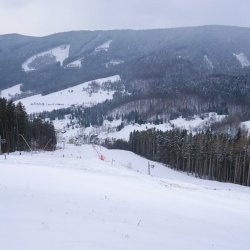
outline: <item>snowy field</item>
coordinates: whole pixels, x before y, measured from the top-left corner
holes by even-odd
[[[116,127],[122,123],[121,119],[110,122],[106,120],[104,121],[104,125],[98,129],[93,127],[87,127],[84,132],[88,134],[98,134],[98,137],[103,139],[107,138],[116,139],[122,139],[128,141],[131,132],[136,131],[145,131],[149,129],[154,129],[159,130],[165,132],[171,130],[175,128],[184,129],[188,131],[193,133],[197,132],[202,131],[207,127],[211,126],[212,123],[220,121],[226,117],[225,115],[219,115],[213,112],[209,112],[211,113],[207,113],[205,118],[201,118],[200,116],[196,115],[191,118],[193,119],[186,119],[181,116],[168,122],[162,124],[156,125],[152,123],[139,124],[133,123],[135,124],[129,124],[119,131],[114,131]],[[69,134],[72,134],[73,130],[69,130]],[[58,123],[54,123],[56,128]]]
[[[92,106],[105,101],[105,100],[109,100],[113,98],[114,91],[104,91],[100,90],[95,93],[89,93],[88,91],[90,84],[94,81],[100,86],[104,83],[109,81],[112,82],[116,82],[120,81],[120,76],[117,75],[109,77],[100,79],[96,79],[92,81],[87,82],[59,91],[46,95],[42,95],[40,94],[21,99],[14,103],[22,102],[26,109],[27,113],[36,113],[45,111],[49,111],[67,108],[73,105],[79,106],[80,105],[88,106]]]
[[[121,125],[123,119],[114,120],[112,121],[104,120],[103,125],[98,127],[92,126],[87,127],[83,128],[79,125],[77,119],[73,120],[74,125],[70,126],[71,122],[69,118],[69,115],[65,116],[65,119],[59,120],[57,119],[53,121],[54,127],[58,130],[64,131],[63,138],[67,141],[76,137],[79,137],[84,134],[90,137],[92,135],[98,135],[98,138],[105,140],[106,138],[113,139],[121,139],[127,141],[129,140],[130,133],[134,131],[145,131],[149,129],[154,129],[159,130],[165,132],[173,129],[174,128],[186,129],[188,131],[194,133],[200,131],[209,126],[213,123],[217,121],[221,121],[226,115],[219,115],[215,113],[211,112],[206,114],[206,117],[204,118],[197,116],[192,117],[192,119],[186,119],[180,116],[179,118],[170,121],[162,124],[156,125],[152,123],[140,124],[135,123],[126,125],[119,131],[117,131],[117,127]],[[250,124],[243,125],[248,128]]]
[[[98,52],[103,51],[107,52],[109,49],[112,42],[112,40],[108,40],[110,41],[107,41],[101,45],[96,48],[94,52]]]
[[[82,66],[82,62],[83,58],[79,58],[81,59],[78,59],[70,63],[65,66],[67,68],[81,68]]]
[[[247,57],[244,53],[240,53],[238,54],[234,54],[234,55],[237,59],[241,65],[242,67],[242,68],[250,66],[250,63]]]
[[[36,70],[36,68],[33,68],[29,65],[35,60],[41,58],[45,56],[48,56],[54,59],[56,63],[57,62],[60,62],[60,65],[63,66],[63,64],[64,60],[68,58],[69,56],[70,45],[62,45],[57,47],[46,51],[38,54],[34,55],[26,60],[22,65],[23,70],[26,72]]]
[[[11,87],[3,90],[1,91],[0,92],[0,97],[3,98],[10,99],[16,97],[21,94],[22,94],[22,92],[20,88],[21,88],[22,84],[18,84],[16,85]]]
[[[150,250],[154,249],[161,250],[248,250],[250,243],[250,189],[241,186],[201,180],[171,170],[158,164],[152,170],[152,176],[147,175],[147,160],[129,152],[114,150],[100,149],[101,153],[106,156],[106,161],[99,160],[97,153],[91,146],[78,147],[66,145],[66,149],[47,153],[28,153],[8,155],[6,160],[0,155],[0,235],[1,249],[6,250],[105,250]]]

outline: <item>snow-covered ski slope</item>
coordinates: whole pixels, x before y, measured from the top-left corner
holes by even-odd
[[[107,157],[105,161],[99,160],[96,151],[89,145],[78,147],[66,145],[66,149],[54,152],[32,154],[28,153],[8,155],[6,160],[0,155],[0,235],[1,249],[6,250],[117,250],[155,250],[209,250],[213,249],[224,250],[248,250],[250,243],[250,189],[242,186],[201,180],[171,170],[158,164],[151,171],[153,176],[147,176],[147,160],[126,151],[100,149],[101,153]]]
[[[244,53],[240,53],[238,54],[234,54],[234,55],[237,59],[241,65],[242,67],[242,68],[250,66],[250,63],[247,57]]]
[[[65,44],[49,50],[43,52],[38,54],[34,55],[26,60],[22,65],[23,70],[26,72],[32,71],[37,69],[29,65],[35,60],[43,57],[48,56],[54,59],[56,63],[57,62],[60,62],[60,65],[63,66],[63,64],[64,60],[68,58],[69,56],[70,45]]]
[[[79,58],[81,59],[78,59],[70,63],[65,66],[67,68],[81,68],[82,66],[82,62],[83,58]]]
[[[87,82],[59,91],[46,95],[42,95],[40,94],[21,99],[16,102],[22,102],[26,109],[27,113],[34,113],[46,111],[50,111],[58,109],[67,108],[73,105],[80,106],[78,105],[91,106],[103,102],[108,99],[112,99],[113,97],[114,91],[104,91],[100,90],[96,92],[92,93],[89,92],[90,85],[93,81],[100,85],[101,85],[105,82],[111,81],[112,82],[117,82],[121,80],[119,75],[109,77],[100,79],[96,79],[92,81]]]
[[[16,97],[21,94],[22,94],[22,92],[20,88],[21,88],[22,84],[18,84],[18,85],[13,86],[9,88],[5,89],[1,91],[0,92],[0,97],[3,98],[10,99]]]
[[[108,40],[110,41],[107,41],[101,45],[96,48],[95,51],[95,52],[106,51],[106,53],[109,49],[112,42],[112,40]]]
[[[156,125],[152,123],[138,124],[131,124],[127,125],[119,131],[113,131],[113,128],[118,126],[122,123],[122,119],[110,122],[106,120],[104,121],[103,130],[99,132],[97,128],[89,127],[85,128],[85,133],[98,134],[99,138],[103,138],[120,139],[127,141],[129,140],[130,133],[134,131],[145,131],[149,129],[154,129],[159,130],[165,132],[177,128],[184,130],[184,129],[190,132],[194,133],[198,131],[204,131],[205,127],[211,126],[212,123],[220,121],[226,117],[225,115],[219,115],[216,113],[211,112],[206,114],[206,117],[201,118],[199,115],[193,116],[193,119],[186,119],[181,116],[175,119],[171,120],[166,123]],[[65,131],[67,126],[67,121],[65,118]],[[56,128],[58,123],[58,121],[54,122]],[[70,135],[72,131],[68,131]],[[110,128],[111,132],[108,132]]]

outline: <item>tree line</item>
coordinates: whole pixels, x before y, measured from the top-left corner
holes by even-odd
[[[185,172],[199,178],[235,183],[243,185],[250,186],[250,138],[246,130],[239,129],[237,133],[234,135],[219,133],[213,133],[209,131],[193,134],[189,133],[185,130],[174,130],[165,132],[153,130],[150,130],[141,132],[135,131],[130,134],[129,142],[125,142],[120,140],[116,141],[112,147],[129,150],[151,160],[163,163],[176,170]]]
[[[36,118],[30,121],[23,105],[19,102],[16,106],[12,101],[8,101],[4,98],[0,98],[0,136],[2,140],[2,153],[20,150],[20,151],[24,150],[39,149],[51,150],[55,148],[56,144],[56,137],[55,130],[53,124],[49,122],[45,122],[40,118]]]

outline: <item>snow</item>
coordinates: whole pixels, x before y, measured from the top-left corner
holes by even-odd
[[[154,162],[155,168],[151,170],[152,176],[147,175],[147,160],[130,152],[97,148],[106,157],[106,161],[99,160],[96,151],[89,145],[78,147],[67,145],[65,149],[54,152],[33,154],[27,153],[7,155],[7,159],[0,155],[0,233],[1,249],[16,250],[66,250],[70,249],[79,250],[85,249],[92,250],[120,250],[124,249],[137,250],[165,249],[178,250],[188,249],[197,250],[206,250],[217,249],[224,250],[249,250],[250,238],[250,189],[243,186],[200,180],[172,170]]]
[[[184,129],[188,131],[193,133],[204,130],[204,128],[209,127],[213,123],[221,120],[225,118],[225,115],[219,115],[213,112],[212,112],[199,116],[197,115],[188,119],[184,118],[181,115],[178,119],[171,120],[167,123],[156,125],[151,123],[141,124],[131,124],[127,125],[119,131],[115,131],[111,128],[115,128],[121,124],[122,120],[115,120],[109,123],[106,120],[102,128],[88,128],[88,134],[98,134],[101,139],[109,138],[114,139],[122,139],[128,141],[130,133],[134,131],[145,131],[149,129],[154,129],[159,130],[164,132],[174,129],[172,128],[177,128]]]
[[[62,136],[64,141],[68,142],[72,139],[82,137],[80,136],[86,135],[89,139],[93,135],[97,135],[99,139],[104,140],[108,138],[112,140],[122,139],[128,142],[130,133],[134,131],[145,131],[149,129],[153,129],[158,130],[165,132],[171,130],[175,128],[185,129],[191,133],[195,133],[203,131],[207,128],[211,126],[212,123],[220,121],[226,117],[225,115],[219,115],[213,112],[205,113],[199,116],[197,115],[192,117],[188,119],[181,117],[178,118],[165,123],[156,125],[152,123],[139,124],[135,123],[127,124],[120,119],[115,119],[112,121],[104,120],[103,125],[98,127],[94,126],[90,126],[85,128],[80,127],[77,120],[72,121],[74,125],[70,125],[71,123],[68,115],[62,120],[56,120],[53,122],[56,129],[63,132]],[[121,125],[122,121],[124,126],[120,131],[117,131],[117,127]]]
[[[11,99],[21,94],[22,94],[22,92],[20,88],[21,88],[22,84],[18,84],[16,85],[11,87],[3,90],[1,91],[0,92],[0,97],[8,99]]]
[[[122,64],[125,62],[122,60],[114,60],[110,61],[110,64],[114,66],[117,65]]]
[[[65,128],[66,128],[69,123],[70,125],[71,120],[70,119],[70,115],[66,115],[68,116],[65,116],[65,118],[60,120],[59,119],[55,119],[53,122],[54,125],[57,130],[65,130]]]
[[[34,113],[46,111],[50,111],[58,109],[67,108],[73,105],[77,105],[92,106],[98,103],[100,103],[108,99],[112,99],[113,97],[114,91],[109,91],[111,92],[101,90],[96,93],[90,94],[87,90],[90,84],[94,81],[99,84],[109,81],[114,82],[120,81],[120,76],[117,75],[106,78],[98,79],[80,84],[73,87],[69,88],[43,96],[40,94],[32,96],[19,100],[25,106],[27,113]]]
[[[103,125],[109,128],[116,127],[120,125],[121,125],[122,121],[122,119],[116,119],[118,120],[114,119],[113,121],[104,120],[103,123]]]
[[[241,122],[241,127],[244,128],[250,132],[250,121],[244,121],[246,122]]]
[[[112,42],[112,40],[108,40],[110,41],[107,41],[99,46],[95,49],[95,52],[106,51],[108,51],[110,47],[110,45]]]
[[[82,58],[80,59],[78,59],[70,63],[65,66],[67,68],[81,68],[82,66]]]
[[[209,69],[213,70],[214,68],[214,66],[212,62],[208,57],[207,55],[204,55],[204,59],[208,67],[208,69]]]
[[[46,56],[50,56],[54,58],[55,58],[55,62],[60,62],[60,65],[63,66],[63,61],[69,57],[69,53],[70,45],[62,45],[57,47],[46,51],[38,54],[34,55],[26,60],[22,65],[23,70],[26,72],[32,71],[37,69],[31,67],[30,64],[31,63],[36,59],[40,57]]]
[[[209,113],[204,115],[204,117],[203,117],[196,115],[193,117],[189,119],[186,119],[182,117],[182,116],[176,119],[170,121],[170,124],[176,128],[185,129],[191,132],[194,132],[203,130],[205,126],[210,126],[212,123],[217,122],[225,118],[227,116],[223,115],[218,115],[217,113],[211,112]]]
[[[105,64],[106,68],[110,67],[111,66],[116,66],[124,63],[124,61],[122,60],[111,60],[110,62]]]
[[[134,123],[136,124],[130,124],[125,126],[122,130],[113,132],[107,133],[104,132],[100,133],[99,138],[106,139],[104,138],[122,139],[128,141],[130,133],[134,131],[146,131],[146,130],[155,128],[156,130],[167,131],[172,129],[173,128],[169,125],[171,124],[164,124],[156,125],[148,123],[146,124],[141,124],[141,125]]]
[[[244,53],[240,53],[238,54],[234,54],[234,55],[240,63],[242,67],[246,67],[250,66],[250,63],[247,57]]]
[[[72,115],[66,115],[64,119],[58,120],[60,119],[55,119],[53,122],[55,128],[57,132],[57,143],[61,145],[63,143],[67,142],[67,143],[71,140],[73,140],[83,134],[82,128],[78,125],[76,119],[70,119],[70,116]]]

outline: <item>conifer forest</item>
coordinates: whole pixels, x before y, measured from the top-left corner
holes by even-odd
[[[0,126],[1,150],[3,153],[16,151],[29,150],[34,150],[38,149],[51,150],[55,148],[56,144],[56,138],[54,126],[50,122],[46,122],[42,121],[39,117],[30,121],[23,105],[19,102],[16,106],[12,101],[8,101],[4,98],[0,98]]]
[[[121,140],[115,141],[114,147],[122,149],[128,149],[135,153],[140,155],[150,160],[161,162],[176,170],[185,172],[198,178],[235,183],[243,185],[250,186],[250,138],[244,129],[239,129],[235,135],[220,133],[213,133],[209,131],[193,134],[189,133],[185,130],[173,130],[165,132],[153,130],[150,130],[141,132],[135,131],[130,134],[130,139],[128,143]]]

